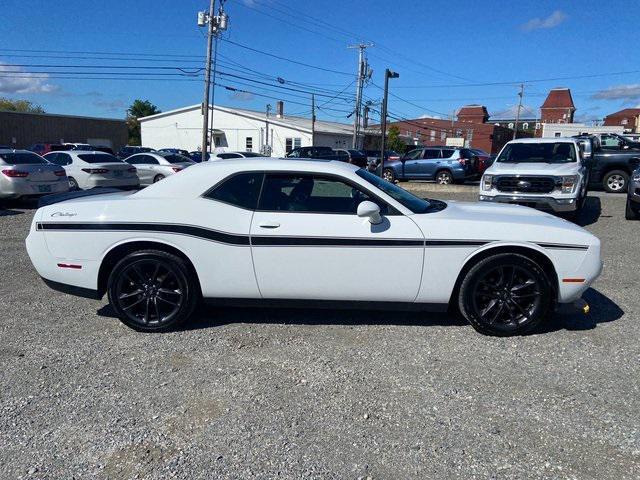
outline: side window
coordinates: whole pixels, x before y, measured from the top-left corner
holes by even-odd
[[[387,207],[371,196],[347,183],[335,178],[315,175],[293,174],[267,174],[265,178],[262,193],[259,204],[259,210],[293,212],[325,213],[332,214],[356,214],[358,205],[366,199],[380,204],[382,213],[386,213]]]
[[[131,165],[135,165],[140,164],[140,158],[137,156],[132,156],[125,159],[125,162],[131,164]]]
[[[404,157],[404,159],[408,160],[412,160],[416,159],[421,158],[422,152],[422,150],[415,150],[408,152]]]
[[[452,149],[442,149],[442,158],[450,158],[453,156],[454,152],[454,150]]]
[[[57,156],[56,162],[57,164],[62,166],[69,165],[72,163],[72,159],[70,155],[63,153],[58,153]]]
[[[49,162],[53,163],[54,164],[58,164],[59,166],[58,159],[58,154],[56,153],[51,153],[44,156],[44,158]]]
[[[431,149],[426,149],[424,152],[424,157],[422,158],[429,159],[435,159],[439,157],[439,150]]]
[[[204,198],[215,200],[230,204],[244,209],[255,210],[257,206],[259,193],[262,185],[263,173],[259,172],[248,172],[231,176],[214,188],[203,195]]]
[[[150,155],[144,155],[140,161],[141,163],[155,165],[159,165],[160,163],[158,160]]]

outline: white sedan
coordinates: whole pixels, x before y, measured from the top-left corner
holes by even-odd
[[[202,299],[222,304],[380,307],[442,311],[456,307],[479,332],[495,335],[521,334],[535,329],[551,316],[557,304],[576,302],[601,272],[600,241],[585,230],[562,219],[524,207],[516,206],[424,200],[364,170],[343,162],[261,158],[242,161],[223,160],[198,164],[136,193],[109,193],[68,200],[38,209],[26,242],[29,255],[40,276],[54,289],[99,300],[106,294],[122,322],[142,332],[173,329],[186,322]]]
[[[110,154],[98,151],[55,151],[47,153],[44,158],[49,162],[63,167],[69,180],[69,189],[74,190],[85,190],[97,187],[114,187],[126,189],[134,189],[139,187],[140,183],[135,168]]]

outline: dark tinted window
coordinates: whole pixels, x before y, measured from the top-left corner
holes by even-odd
[[[13,152],[11,153],[0,153],[0,157],[6,164],[13,165],[45,164],[46,162],[40,156],[30,152]]]
[[[435,149],[425,149],[423,158],[428,159],[432,159],[439,158],[439,150]]]
[[[256,157],[260,157],[264,156],[263,154],[255,152],[245,152],[243,153],[244,157],[249,158]]]
[[[193,161],[187,157],[181,155],[175,154],[171,154],[169,155],[163,155],[165,159],[166,160],[170,163],[172,164],[179,163],[186,163],[184,162],[190,163]]]
[[[524,163],[567,163],[576,161],[576,156],[574,147],[572,143],[562,142],[555,143],[545,142],[539,143],[511,143],[506,145],[500,154],[497,160],[499,162]]]
[[[256,208],[262,182],[263,174],[259,172],[248,172],[246,173],[238,174],[228,178],[213,189],[205,194],[203,197],[224,202],[242,208],[252,210]]]
[[[442,149],[442,158],[448,158],[452,157],[455,151],[454,149]]]
[[[430,210],[431,204],[426,200],[424,200],[414,195],[392,183],[386,181],[374,174],[363,169],[359,169],[355,173],[373,185],[378,188],[410,210],[414,213],[424,213]]]
[[[78,158],[87,163],[105,163],[116,162],[121,163],[121,160],[112,155],[104,153],[94,153],[90,154],[89,153],[85,154],[78,154]]]
[[[404,159],[411,160],[421,158],[422,154],[422,150],[416,149],[418,150],[413,150],[407,153],[404,157]]]
[[[218,158],[223,159],[227,159],[242,158],[242,156],[238,154],[234,153],[221,153],[217,155]]]
[[[267,174],[265,179],[259,206],[259,210],[274,211],[301,212],[339,214],[356,214],[358,205],[366,199],[380,204],[381,202],[362,191],[347,183],[335,178],[318,175],[283,174]],[[386,205],[380,205],[382,213],[386,213]]]

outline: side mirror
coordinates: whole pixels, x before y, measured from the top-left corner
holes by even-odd
[[[380,207],[376,204],[367,200],[362,202],[358,206],[357,211],[357,215],[362,218],[369,218],[369,222],[374,225],[382,223],[382,217],[380,213]]]

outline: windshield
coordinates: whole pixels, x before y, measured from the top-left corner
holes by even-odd
[[[568,163],[577,161],[575,149],[572,143],[562,142],[555,142],[553,143],[519,143],[507,144],[498,157],[497,162],[512,163]]]
[[[86,154],[78,154],[78,158],[87,163],[95,164],[98,163],[125,163],[113,155],[105,153],[88,153]]]
[[[430,207],[430,203],[393,184],[386,181],[372,173],[360,168],[355,173],[362,178],[387,194],[414,213],[424,213],[428,211]]]
[[[9,165],[20,165],[43,164],[48,164],[45,160],[37,154],[28,152],[12,152],[10,153],[0,153],[0,159],[5,163]]]

